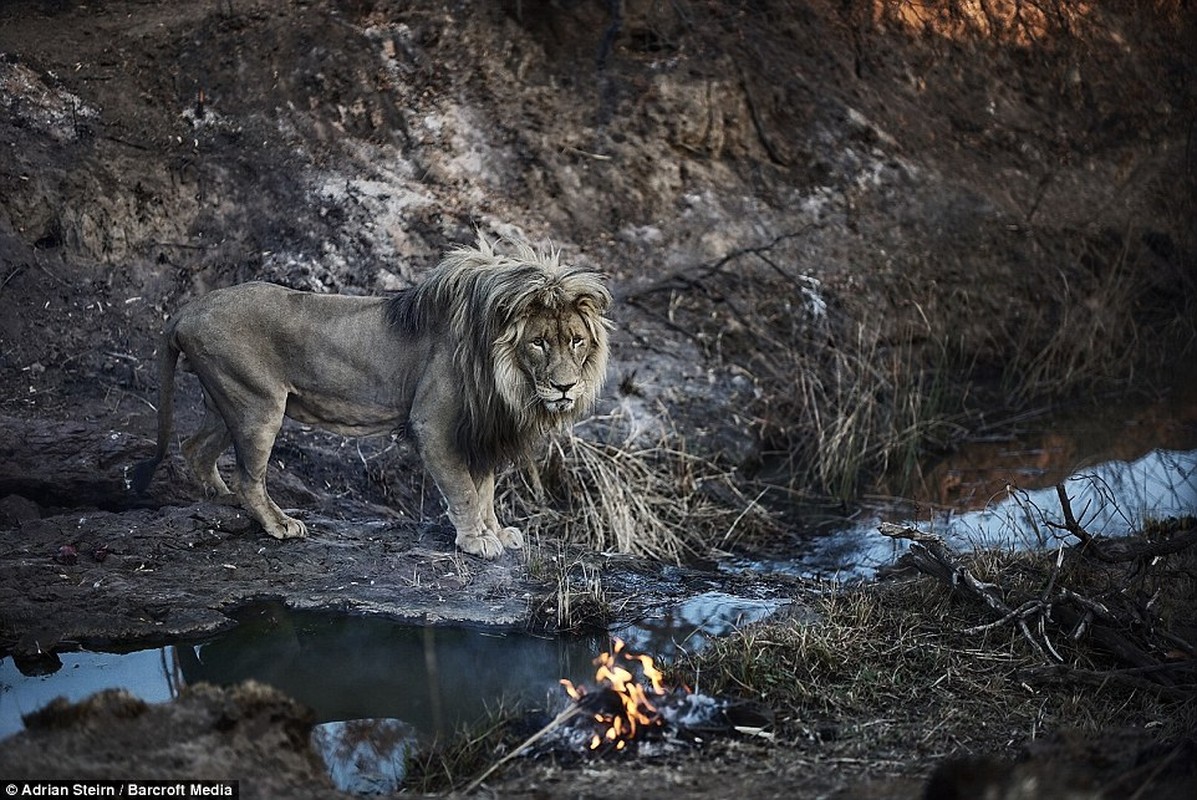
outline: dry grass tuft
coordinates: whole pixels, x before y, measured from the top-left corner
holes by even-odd
[[[944,443],[960,432],[961,403],[951,395],[952,353],[944,334],[927,326],[898,333],[883,315],[856,320],[847,317],[816,279],[798,272],[782,237],[768,245],[734,253],[699,273],[663,283],[632,300],[651,314],[662,305],[656,295],[669,292],[668,323],[691,334],[713,359],[735,364],[754,381],[758,396],[749,411],[755,418],[765,461],[781,460],[789,488],[846,499],[855,496],[862,481],[888,471],[910,469],[926,446]]]
[[[617,433],[629,429],[619,412],[584,423],[581,428],[604,433],[606,441],[586,438],[573,430],[552,437],[546,458],[523,469],[498,500],[508,507],[510,517],[523,519],[525,530],[534,539],[561,539],[595,552],[613,552],[679,562],[726,545],[743,531],[771,527],[774,522],[735,486],[732,474],[709,461],[687,453],[679,441],[661,441],[648,445],[627,439],[618,440]]]
[[[501,705],[488,710],[486,718],[473,725],[463,725],[443,741],[435,741],[412,752],[407,761],[404,790],[422,794],[451,793],[462,788],[472,775],[480,774],[493,761],[495,752],[510,740],[512,726],[523,713],[512,706]]]
[[[1012,386],[1014,397],[1022,399],[1067,397],[1080,388],[1130,386],[1135,376],[1135,368],[1146,350],[1140,332],[1139,306],[1144,293],[1143,271],[1134,262],[1125,244],[1111,254],[1098,249],[1092,242],[1082,242],[1070,257],[1087,265],[1089,269],[1058,271],[1055,302],[1043,307],[1053,317],[1025,327],[1026,332],[1053,331],[1046,343],[1031,336],[1015,343],[1006,381]]]
[[[949,414],[943,370],[924,367],[910,340],[891,346],[883,343],[880,332],[866,323],[859,323],[844,341],[831,337],[808,349],[791,347],[766,379],[770,388],[771,412],[786,422],[776,428],[790,458],[790,472],[798,485],[817,487],[819,491],[841,498],[855,497],[862,477],[894,471],[903,474],[911,472],[926,445],[945,442],[960,431],[953,414]],[[783,390],[781,380],[788,378],[792,391]]]

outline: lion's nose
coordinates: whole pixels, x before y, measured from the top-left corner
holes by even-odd
[[[576,385],[576,382],[564,383],[550,382],[551,386],[559,391],[564,395],[572,388]]]

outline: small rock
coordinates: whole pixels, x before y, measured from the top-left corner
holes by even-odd
[[[41,518],[41,510],[37,503],[18,494],[10,494],[0,500],[0,529],[20,527],[23,523]]]

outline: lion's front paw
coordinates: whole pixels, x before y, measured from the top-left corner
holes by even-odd
[[[522,549],[524,546],[524,539],[521,530],[516,527],[507,527],[500,529],[497,533],[498,539],[506,548],[515,549]]]
[[[301,521],[292,517],[283,515],[278,524],[265,526],[267,533],[273,537],[282,540],[296,538],[305,538],[307,535],[306,525]]]
[[[480,556],[486,559],[496,559],[503,553],[504,547],[498,536],[487,530],[475,533],[459,532],[456,538],[456,545],[465,552],[474,555]]]

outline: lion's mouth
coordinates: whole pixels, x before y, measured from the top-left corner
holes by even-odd
[[[550,412],[557,413],[563,413],[570,410],[575,404],[574,399],[565,396],[548,399],[544,399],[544,405]]]

